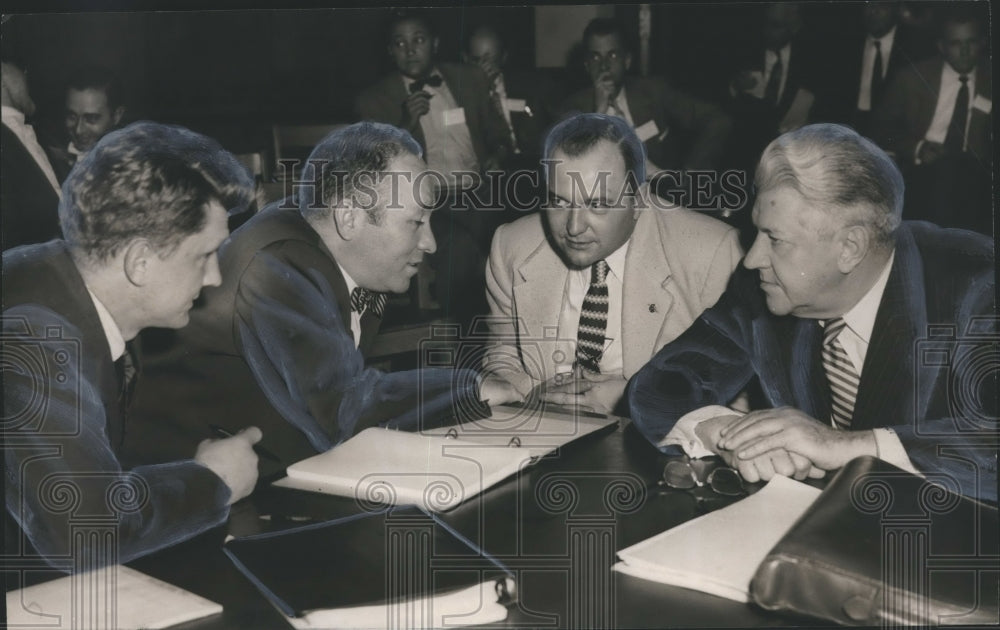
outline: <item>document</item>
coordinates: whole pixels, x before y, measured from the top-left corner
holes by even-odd
[[[118,565],[85,573],[70,575],[40,584],[6,592],[7,628],[76,628],[85,627],[118,628],[124,630],[144,628],[155,629],[164,628],[223,612],[221,605],[127,567]]]
[[[287,478],[274,482],[276,486],[351,497],[365,504],[415,505],[432,512],[446,511],[491,487],[560,447],[581,437],[617,423],[614,418],[595,418],[537,409],[497,406],[490,419],[415,433],[376,428],[370,428],[326,452],[303,460],[288,467]]]
[[[644,579],[700,591],[741,602],[748,602],[750,582],[757,568],[771,550],[820,494],[821,490],[788,478],[777,475],[760,491],[736,503],[687,522],[618,552],[619,562],[613,566],[616,571]]]

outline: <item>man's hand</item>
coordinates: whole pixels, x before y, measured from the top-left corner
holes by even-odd
[[[421,90],[411,94],[402,103],[403,115],[401,126],[406,129],[413,129],[418,124],[419,118],[429,112],[432,95],[425,91]]]
[[[717,454],[730,466],[737,469],[745,480],[751,483],[770,480],[776,473],[800,480],[807,478],[822,478],[825,472],[813,466],[811,461],[801,455],[781,449],[774,450],[752,459],[740,459],[732,451],[719,447],[723,431],[740,420],[741,416],[733,414],[715,417],[699,423],[695,429],[695,433],[705,447]]]
[[[257,456],[251,447],[262,439],[262,432],[256,427],[248,427],[232,437],[215,440],[204,440],[199,444],[194,459],[218,475],[231,490],[229,505],[251,494],[258,478]]]
[[[577,370],[576,372],[558,375],[543,385],[540,394],[543,401],[558,405],[583,407],[598,413],[610,414],[620,401],[628,381],[620,374],[603,375],[590,373],[584,370]]]
[[[602,72],[594,82],[595,95],[596,99],[596,113],[606,113],[610,104],[617,96],[618,91],[609,72]]]
[[[927,165],[932,164],[942,157],[945,153],[945,146],[941,143],[933,142],[925,140],[921,145],[918,156],[918,161],[922,164]]]
[[[751,460],[769,452],[779,449],[800,455],[822,470],[833,470],[841,467],[853,458],[863,455],[876,455],[874,434],[869,431],[840,431],[827,426],[793,407],[772,409],[750,412],[723,430],[719,446],[734,453],[739,460]]]
[[[524,396],[519,393],[510,382],[495,375],[488,375],[483,378],[479,387],[479,397],[482,402],[487,403],[491,406],[495,406],[512,403],[523,402]]]

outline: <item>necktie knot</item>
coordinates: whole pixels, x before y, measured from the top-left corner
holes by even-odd
[[[835,341],[846,326],[846,323],[842,317],[830,318],[823,323],[824,333],[824,345],[830,345]]]
[[[437,88],[441,86],[443,82],[442,76],[436,74],[425,78],[416,80],[410,85],[409,90],[411,93],[415,93],[421,90],[426,86]]]
[[[593,264],[591,274],[591,284],[605,284],[609,268],[609,267],[606,261],[602,259]]]
[[[880,51],[881,45],[881,41],[878,39],[874,39],[873,42],[875,49]]]
[[[964,75],[960,75],[959,79],[963,86],[967,84],[969,79],[968,75],[962,74]]]
[[[387,299],[386,294],[359,287],[355,287],[351,293],[351,311],[363,314],[366,309],[370,309],[372,313],[378,317],[382,317]]]

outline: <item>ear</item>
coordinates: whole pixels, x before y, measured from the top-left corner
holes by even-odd
[[[151,277],[153,264],[157,254],[147,239],[135,239],[126,246],[122,260],[123,270],[130,283],[136,286],[145,286]]]
[[[838,236],[840,243],[840,251],[837,260],[838,269],[845,274],[850,273],[866,256],[872,245],[872,236],[868,228],[860,225],[853,225],[841,229]]]
[[[339,236],[346,241],[350,241],[354,239],[360,227],[360,211],[348,202],[346,202],[333,210],[333,222]]]
[[[125,109],[124,106],[117,106],[112,115],[113,125],[116,126],[120,123],[125,113]]]

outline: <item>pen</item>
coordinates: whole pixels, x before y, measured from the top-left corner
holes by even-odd
[[[277,463],[281,463],[281,459],[272,452],[255,443],[252,447],[255,452],[261,457]],[[209,427],[214,435],[220,438],[229,438],[235,435],[233,432],[215,424],[209,424]]]

